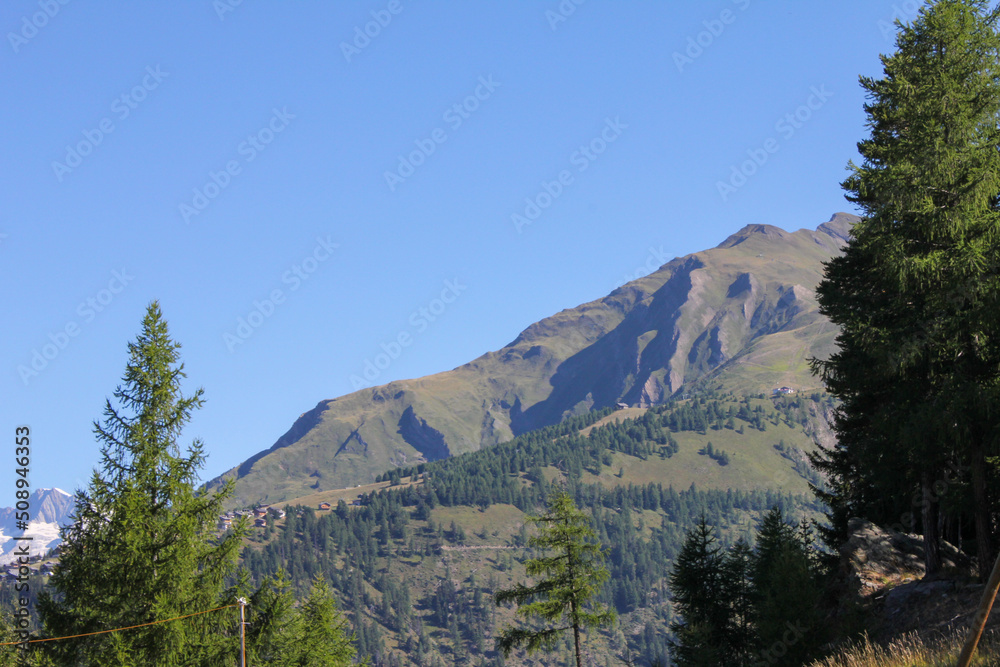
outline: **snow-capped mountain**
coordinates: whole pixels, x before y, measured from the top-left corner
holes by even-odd
[[[72,522],[70,518],[74,508],[74,496],[57,488],[42,488],[33,492],[29,498],[29,520],[27,530],[23,531],[17,527],[16,508],[0,508],[0,565],[9,564],[14,558],[13,552],[20,545],[12,538],[24,535],[34,538],[29,542],[29,555],[43,555],[60,543],[59,528]]]

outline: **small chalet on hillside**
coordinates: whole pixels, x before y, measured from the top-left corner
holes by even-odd
[[[786,386],[781,387],[773,390],[773,395],[787,395],[794,394],[795,390],[791,388]]]

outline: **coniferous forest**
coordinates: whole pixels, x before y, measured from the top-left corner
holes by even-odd
[[[591,514],[598,542],[608,547],[609,580],[595,600],[627,615],[637,611],[644,620],[641,631],[619,638],[618,652],[650,659],[666,659],[671,617],[666,581],[687,533],[703,519],[711,525],[729,527],[720,538],[724,546],[752,536],[751,516],[759,518],[774,508],[798,517],[818,517],[822,506],[807,494],[794,495],[761,488],[753,491],[677,489],[659,483],[606,486],[580,481],[585,471],[615,477],[610,454],[617,451],[641,458],[670,458],[678,446],[673,433],[707,431],[732,419],[744,427],[767,431],[767,424],[793,422],[808,399],[781,401],[779,410],[748,406],[759,399],[740,401],[729,399],[699,399],[649,410],[641,419],[605,424],[582,436],[578,432],[609,415],[609,410],[593,412],[523,436],[494,448],[386,474],[390,487],[362,498],[358,507],[341,502],[328,513],[308,508],[289,509],[284,528],[261,532],[259,542],[244,549],[242,563],[256,580],[283,570],[303,592],[311,578],[321,573],[342,594],[343,608],[353,614],[359,654],[373,656],[379,665],[408,664],[388,650],[387,630],[401,637],[403,652],[415,656],[442,655],[448,664],[458,656],[502,665],[490,639],[498,614],[490,598],[500,578],[531,556],[526,526],[499,544],[489,528],[466,528],[495,505],[510,506],[527,514],[543,508],[554,478],[566,484],[576,505]],[[481,573],[457,582],[447,571],[436,586],[414,590],[404,569],[389,563],[441,562],[444,549],[484,544],[517,548],[498,551]],[[459,523],[434,522],[436,508],[471,509]]]

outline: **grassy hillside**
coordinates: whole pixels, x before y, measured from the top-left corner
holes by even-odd
[[[673,260],[653,273],[620,288],[605,297],[556,314],[528,327],[510,344],[451,371],[363,390],[317,404],[269,449],[259,452],[222,476],[237,478],[237,498],[241,503],[265,496],[274,502],[370,482],[387,470],[475,451],[578,414],[622,403],[648,408],[691,391],[734,391],[741,394],[765,393],[782,384],[809,391],[819,386],[806,367],[808,357],[825,357],[832,349],[834,329],[818,312],[813,290],[822,276],[822,263],[838,253],[855,217],[839,213],[817,229],[788,232],[766,225],[749,225],[717,247]]]

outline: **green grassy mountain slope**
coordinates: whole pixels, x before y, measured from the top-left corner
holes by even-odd
[[[806,358],[829,354],[836,330],[818,313],[813,291],[822,274],[822,262],[838,254],[856,217],[840,213],[816,229],[787,232],[769,225],[748,225],[715,248],[672,260],[655,272],[615,290],[606,297],[560,312],[528,327],[510,344],[453,370],[413,380],[395,382],[324,401],[300,417],[276,443],[223,475],[237,477],[237,503],[265,498],[274,501],[371,482],[376,475],[389,469],[474,451],[577,414],[622,402],[640,406],[656,405],[689,389],[721,389],[747,393],[770,392],[774,387],[817,388],[819,383],[808,373]]]
[[[489,448],[388,473],[383,481],[359,488],[320,492],[281,504],[288,516],[251,532],[241,556],[255,583],[284,569],[295,591],[305,592],[313,575],[321,572],[332,585],[357,637],[358,650],[378,667],[441,667],[452,665],[537,667],[575,664],[565,646],[530,656],[520,650],[503,662],[492,646],[498,630],[514,620],[514,608],[492,604],[494,592],[526,580],[524,559],[541,555],[524,547],[532,531],[524,516],[541,511],[553,482],[567,484],[577,503],[591,518],[599,540],[607,549],[608,582],[599,589],[598,600],[616,610],[620,620],[611,626],[585,634],[586,665],[621,665],[628,654],[642,666],[667,655],[668,626],[674,615],[666,593],[670,569],[688,531],[704,515],[726,546],[738,538],[751,539],[763,513],[777,505],[795,522],[818,518],[819,506],[808,491],[807,480],[816,478],[801,455],[815,446],[803,423],[830,406],[831,398],[822,394],[770,397],[706,393],[696,399],[680,400],[649,408],[591,412]],[[316,509],[328,501],[332,510]]]

